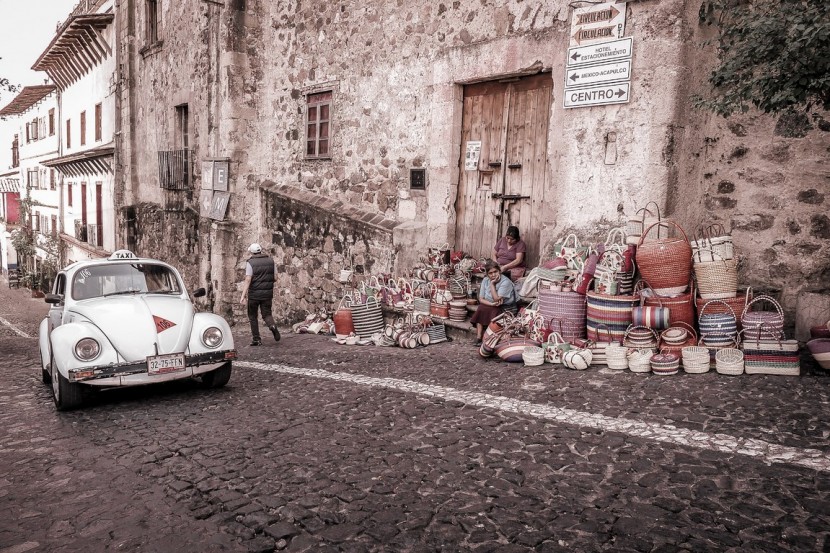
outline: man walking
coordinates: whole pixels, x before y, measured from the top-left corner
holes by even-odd
[[[273,260],[270,256],[262,252],[261,246],[257,243],[253,243],[247,250],[252,254],[246,264],[246,270],[240,303],[247,306],[247,312],[251,328],[252,336],[251,346],[258,346],[262,344],[260,336],[257,309],[261,312],[262,317],[274,337],[275,341],[279,341],[281,336],[272,316],[273,289],[275,281],[275,268]]]

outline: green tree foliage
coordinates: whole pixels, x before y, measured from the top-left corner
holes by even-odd
[[[830,109],[830,3],[826,0],[704,0],[699,13],[700,23],[717,27],[717,35],[713,41],[717,46],[719,63],[708,78],[714,92],[710,97],[697,98],[696,104],[724,116],[754,107],[766,113],[774,113],[792,109]]]

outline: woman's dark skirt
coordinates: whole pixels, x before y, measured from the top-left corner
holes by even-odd
[[[469,321],[474,325],[479,324],[486,328],[492,320],[494,318],[502,312],[502,306],[494,306],[479,304],[475,312]]]

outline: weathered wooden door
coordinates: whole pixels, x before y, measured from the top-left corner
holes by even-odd
[[[528,248],[528,266],[535,266],[539,259],[539,233],[544,214],[545,197],[550,180],[547,155],[548,134],[552,89],[551,74],[545,73],[507,81],[479,83],[465,86],[463,104],[460,175],[456,205],[456,247],[476,257],[490,257],[495,243],[511,224],[518,227]]]

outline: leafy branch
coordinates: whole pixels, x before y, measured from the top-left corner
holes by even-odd
[[[737,112],[744,112],[753,107],[767,113],[772,113],[801,108],[808,111],[815,107],[830,111],[830,4],[823,0],[704,0],[699,11],[700,24],[717,28],[717,36],[703,45],[716,43],[719,63],[709,76],[712,92],[708,97],[695,97],[695,104],[725,117]]]

